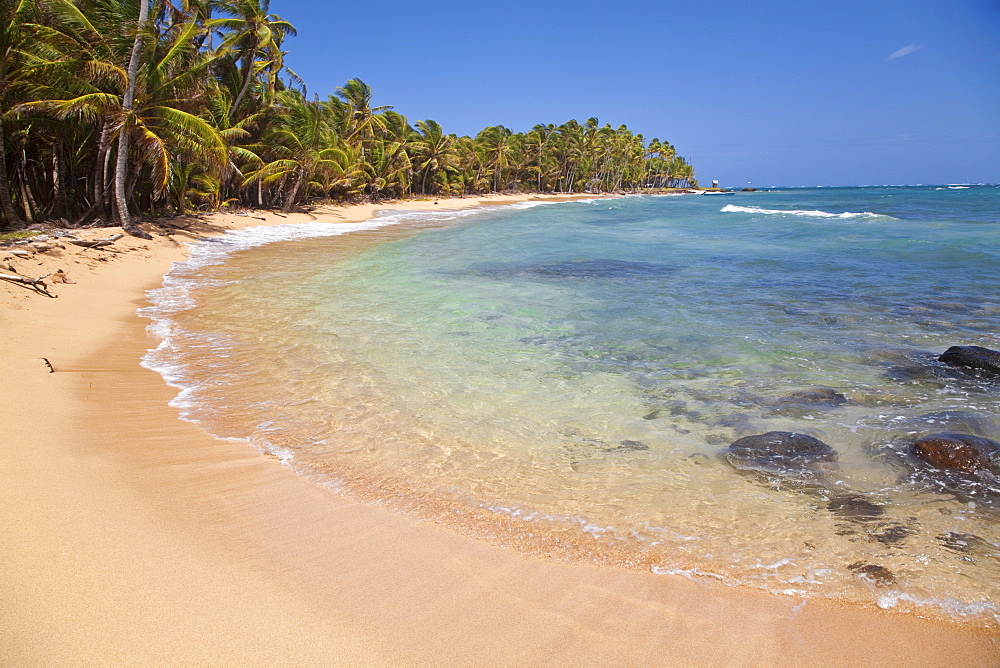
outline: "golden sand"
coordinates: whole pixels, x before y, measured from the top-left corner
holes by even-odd
[[[55,300],[0,280],[0,406],[0,665],[98,664],[603,665],[695,664],[980,665],[1000,662],[997,633],[892,612],[844,606],[820,600],[801,601],[679,577],[536,558],[466,537],[431,522],[416,522],[379,505],[365,504],[297,476],[290,469],[240,442],[219,440],[179,418],[167,402],[175,395],[160,376],[139,366],[141,354],[156,344],[136,312],[173,262],[185,258],[185,241],[250,225],[313,221],[352,222],[369,218],[377,208],[429,210],[511,202],[525,197],[428,201],[331,208],[305,214],[216,215],[172,222],[151,242],[125,237],[106,250],[89,250],[66,244],[19,259],[0,248],[0,272],[37,276],[62,268],[73,283],[49,284]],[[81,232],[89,239],[112,234],[113,229]]]

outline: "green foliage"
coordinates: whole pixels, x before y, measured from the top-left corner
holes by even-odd
[[[0,233],[0,243],[5,243],[30,238],[41,233],[34,230],[19,230],[19,231]]]
[[[414,194],[440,196],[497,192],[607,192],[694,185],[694,170],[669,144],[591,119],[535,126],[528,132],[515,132],[501,125],[485,128],[474,137],[457,137],[429,118],[412,124],[389,106],[374,106],[372,89],[358,78],[347,82],[324,101],[306,96],[303,82],[284,65],[283,41],[296,29],[270,9],[268,0],[129,0],[0,0],[0,228],[61,217],[71,224],[198,210],[214,210],[231,205],[273,206],[289,210],[308,200],[398,198]]]

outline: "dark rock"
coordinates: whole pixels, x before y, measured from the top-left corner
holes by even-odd
[[[923,462],[937,469],[961,471],[967,473],[974,473],[981,470],[995,470],[995,458],[1000,456],[1000,444],[988,439],[970,435],[952,432],[944,432],[920,438],[912,444],[912,452]]]
[[[739,470],[766,473],[774,473],[784,476],[810,478],[814,465],[837,461],[837,453],[833,448],[814,437],[799,433],[774,431],[745,437],[734,441],[724,455],[732,466]]]
[[[835,515],[859,522],[871,520],[884,514],[885,510],[883,506],[868,501],[862,494],[841,494],[831,499],[827,505],[828,509]]]
[[[977,346],[952,346],[943,353],[937,360],[949,365],[980,370],[992,375],[1000,375],[1000,352]]]
[[[873,564],[865,564],[862,562],[855,562],[847,567],[862,578],[878,586],[887,586],[895,583],[895,576],[886,568],[882,566]]]

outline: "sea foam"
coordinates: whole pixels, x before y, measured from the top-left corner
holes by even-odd
[[[765,209],[757,207],[751,207],[735,205],[727,205],[719,211],[726,213],[740,213],[795,216],[810,217],[829,219],[861,219],[890,218],[890,217],[875,213],[869,212],[854,212],[832,213],[816,210],[783,210]]]

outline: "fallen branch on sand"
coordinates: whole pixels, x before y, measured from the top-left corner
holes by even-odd
[[[108,246],[124,236],[124,234],[116,234],[105,238],[89,240],[70,239],[70,243],[83,247],[92,248],[100,248]]]
[[[36,291],[49,297],[55,298],[57,296],[49,293],[46,285],[43,280],[52,274],[50,273],[34,279],[17,275],[0,273],[0,280],[4,280],[24,285],[35,289]]]

